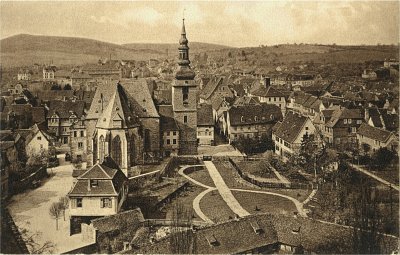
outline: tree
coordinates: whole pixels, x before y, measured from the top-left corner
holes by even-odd
[[[381,170],[385,168],[392,163],[396,156],[394,152],[384,147],[382,148],[380,148],[373,154],[372,159],[372,163],[376,166]]]
[[[61,86],[57,84],[54,84],[51,86],[51,90],[61,90]]]
[[[66,84],[64,87],[64,90],[72,90],[72,86],[70,84]]]
[[[31,152],[29,158],[28,156],[27,165],[30,166],[46,166],[47,164],[49,155],[47,150],[41,149],[38,153],[34,152]]]
[[[41,235],[42,233],[38,231],[37,231],[33,233],[28,230],[28,228],[24,227],[18,227],[21,237],[26,246],[31,254],[50,254],[54,252],[55,244],[50,241],[45,241],[44,243],[40,243],[37,241]],[[29,220],[26,224],[30,224]]]
[[[65,197],[60,197],[59,202],[61,209],[63,213],[63,218],[65,222],[65,210],[68,209],[69,205],[69,201],[68,197],[64,196]]]
[[[53,217],[56,221],[56,230],[58,230],[58,219],[60,218],[62,210],[62,207],[60,203],[58,202],[53,202],[50,207],[49,209],[49,213],[51,217]]]

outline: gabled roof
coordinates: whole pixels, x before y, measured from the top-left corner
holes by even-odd
[[[130,224],[131,226],[134,224],[138,225],[142,223],[145,220],[140,208],[136,208],[136,209],[125,211],[114,215],[98,218],[91,221],[92,224],[95,229],[101,233],[105,233],[116,230],[120,230],[122,226],[126,224]]]
[[[58,114],[59,118],[68,118],[70,117],[72,113],[76,115],[80,119],[84,113],[85,106],[85,102],[80,100],[73,101],[55,100],[51,100],[49,104],[49,108],[48,117],[50,117],[54,114]]]
[[[111,100],[113,96],[118,85],[122,86],[134,111],[134,114],[141,118],[148,118],[159,117],[150,93],[147,83],[145,79],[121,79],[119,83],[118,80],[105,81],[99,84],[98,86],[91,105],[87,115],[87,119],[98,119],[104,110]]]
[[[363,119],[363,114],[360,109],[351,109],[340,107],[333,112],[332,115],[331,119],[328,121],[326,125],[329,127],[334,127],[339,120],[342,119]]]
[[[362,135],[371,139],[376,140],[382,142],[386,142],[392,134],[391,132],[378,128],[367,125],[369,124],[363,123],[359,128],[357,132],[360,135]]]
[[[301,132],[303,128],[306,124],[309,119],[309,118],[298,113],[292,112],[294,111],[289,111],[286,115],[282,122],[275,128],[274,134],[278,137],[290,143],[292,143],[297,139]]]
[[[211,126],[214,124],[213,117],[213,110],[211,105],[207,104],[201,104],[199,108],[197,108],[197,126]]]
[[[129,100],[128,96],[122,86],[118,84],[115,88],[115,91],[108,104],[104,111],[102,113],[96,125],[97,128],[104,128],[109,129],[114,127],[114,121],[121,121],[122,128],[126,128],[135,127],[139,125],[139,119],[135,112],[133,108],[133,103]]]
[[[251,93],[255,96],[264,97],[284,97],[284,94],[283,94],[278,90],[270,86],[268,88],[262,87],[257,90]]]
[[[269,123],[275,123],[278,121],[282,120],[282,113],[280,108],[276,105],[268,104],[263,103],[258,105],[247,105],[232,107],[228,110],[230,123],[231,126],[244,125],[256,124]]]
[[[101,164],[97,164],[90,168],[85,173],[78,177],[76,182],[68,194],[70,196],[100,196],[102,195],[117,196],[123,184],[127,179],[127,178],[114,161],[108,156]],[[90,180],[98,180],[98,186],[90,186]]]

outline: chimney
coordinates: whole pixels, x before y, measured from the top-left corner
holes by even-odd
[[[264,77],[264,81],[263,79],[264,83],[264,87],[267,88],[270,86],[270,77]]]
[[[370,116],[369,115],[369,110],[370,109],[366,108],[364,110],[365,113],[364,118],[367,123],[368,121]]]

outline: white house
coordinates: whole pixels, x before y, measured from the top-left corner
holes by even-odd
[[[197,140],[199,145],[214,145],[214,129],[213,110],[212,106],[207,104],[202,104],[197,110]]]
[[[293,111],[289,111],[286,115],[282,122],[278,122],[273,128],[272,133],[272,138],[275,144],[275,154],[282,156],[286,160],[293,154],[299,152],[304,135],[310,135],[315,133],[315,127],[313,123],[310,118],[302,115]]]
[[[128,192],[127,178],[115,162],[108,156],[101,164],[97,164],[78,177],[71,190],[68,194],[70,201],[69,205],[71,228],[71,234],[79,233],[81,228],[80,224],[83,223],[89,224],[92,219],[105,216],[117,214],[120,211],[123,204],[126,199]]]

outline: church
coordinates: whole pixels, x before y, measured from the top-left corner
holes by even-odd
[[[111,157],[123,172],[128,176],[128,170],[138,165],[158,162],[163,157],[163,133],[160,127],[161,116],[156,108],[145,79],[105,80],[98,86],[91,105],[86,117],[85,122],[87,132],[87,168],[103,162],[106,157]],[[192,155],[197,153],[197,139],[196,135],[197,121],[197,88],[194,80],[195,74],[190,65],[188,41],[186,37],[184,19],[179,44],[179,57],[178,66],[172,86],[172,103],[169,117],[173,118],[177,125],[179,134],[178,154]]]

